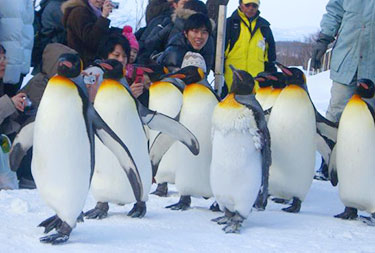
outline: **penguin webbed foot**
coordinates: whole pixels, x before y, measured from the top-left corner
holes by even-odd
[[[108,214],[109,206],[107,202],[97,202],[97,203],[94,209],[92,209],[84,213],[84,216],[88,219],[102,219],[106,218]]]
[[[371,216],[367,217],[368,216],[363,216],[361,215],[359,219],[364,223],[368,225],[369,226],[375,226],[375,214],[374,212]]]
[[[69,235],[59,234],[61,233],[56,233],[51,235],[45,236],[40,238],[40,242],[43,243],[51,243],[53,245],[61,244],[69,240]]]
[[[357,213],[357,209],[356,208],[346,207],[345,208],[344,212],[343,212],[339,214],[334,216],[336,218],[338,218],[346,220],[353,220],[357,219],[358,215]]]
[[[289,207],[281,209],[286,212],[293,213],[298,213],[300,211],[301,207],[301,200],[297,199],[299,198],[294,197],[293,200],[292,205]]]
[[[211,210],[213,212],[221,212],[219,205],[215,200],[210,207],[209,210]]]
[[[242,226],[242,224],[245,219],[245,218],[241,216],[237,211],[234,216],[230,218],[230,220],[227,224],[222,230],[226,233],[240,233],[240,230]]]
[[[190,208],[191,202],[191,197],[189,196],[181,196],[179,202],[175,204],[167,206],[166,207],[166,208],[170,208],[172,210],[179,210],[184,211]]]
[[[44,231],[45,234],[48,233],[54,229],[56,229],[60,228],[61,224],[62,224],[62,220],[56,215],[54,215],[45,220],[38,225],[38,227],[43,227],[45,228]]]
[[[156,195],[160,197],[167,197],[168,193],[168,184],[166,181],[165,183],[159,184],[157,186],[156,190],[150,194]]]
[[[61,222],[61,226],[57,229],[57,233],[51,235],[45,236],[40,238],[40,242],[43,243],[49,243],[53,245],[61,244],[66,242],[67,241],[68,241],[72,228],[65,222]]]
[[[274,202],[278,204],[282,204],[286,205],[290,203],[290,200],[281,198],[276,198],[277,197],[270,199]]]
[[[141,218],[145,216],[147,208],[146,207],[146,203],[142,201],[134,204],[133,208],[131,209],[127,215],[133,218]]]
[[[214,222],[215,222],[220,225],[225,224],[227,224],[230,220],[231,217],[229,217],[225,215],[224,216],[220,216],[216,218],[210,220]]]
[[[220,225],[227,224],[228,224],[235,215],[236,214],[232,212],[225,208],[224,213],[225,211],[225,215],[223,216],[218,217],[213,219],[210,220],[214,222],[215,222]]]

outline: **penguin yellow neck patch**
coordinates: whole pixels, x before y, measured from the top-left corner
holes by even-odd
[[[226,98],[219,103],[219,107],[224,108],[234,108],[232,109],[238,108],[242,108],[243,106],[235,100],[234,95],[235,94],[230,94],[226,96]]]
[[[362,99],[358,94],[354,94],[350,100],[349,99],[348,105],[349,103],[352,104],[356,104],[360,105],[361,104],[365,105],[365,103]]]
[[[57,86],[62,86],[72,88],[76,88],[75,84],[68,78],[62,76],[56,75],[58,76],[55,76],[50,79],[48,84],[50,85]]]
[[[162,95],[166,90],[173,89],[177,89],[174,85],[168,82],[156,82],[151,85],[149,90],[150,92],[150,94],[157,95]]]
[[[184,90],[184,96],[193,96],[197,94],[197,93],[204,94],[211,94],[211,92],[208,88],[201,84],[188,84]]]
[[[98,93],[102,91],[110,89],[114,89],[120,91],[124,91],[125,89],[118,81],[109,79],[105,79],[100,85],[99,90],[98,88]]]

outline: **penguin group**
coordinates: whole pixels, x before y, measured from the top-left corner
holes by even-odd
[[[191,197],[215,198],[217,209],[224,213],[211,221],[223,226],[224,233],[238,233],[253,208],[265,211],[270,195],[276,203],[291,203],[290,207],[282,208],[285,212],[298,213],[313,181],[316,150],[320,151],[330,170],[330,178],[333,185],[339,184],[340,197],[345,206],[345,211],[335,217],[346,219],[357,219],[357,210],[367,211],[371,216],[360,218],[366,223],[375,225],[375,200],[372,194],[375,190],[371,180],[375,175],[374,160],[372,155],[375,151],[375,136],[374,109],[363,99],[373,97],[375,89],[371,80],[359,79],[356,92],[347,105],[338,124],[330,123],[316,110],[308,92],[305,75],[301,70],[276,63],[281,72],[269,73],[263,72],[254,77],[245,71],[231,67],[233,74],[233,82],[230,92],[224,99],[220,99],[205,79],[205,75],[199,67],[189,66],[174,73],[167,74],[150,84],[149,109],[142,105],[132,94],[124,76],[122,64],[114,59],[96,62],[95,68],[103,74],[100,86],[91,104],[82,73],[82,63],[78,55],[65,54],[60,56],[57,75],[49,80],[34,121],[26,125],[17,135],[11,150],[10,163],[12,167],[17,167],[27,149],[33,146],[32,172],[40,195],[46,203],[57,214],[40,223],[46,234],[55,229],[56,233],[39,238],[42,243],[60,244],[67,241],[77,222],[86,219],[102,219],[108,216],[109,203],[122,205],[135,203],[127,215],[133,218],[143,218],[147,211],[146,205],[153,181],[159,184],[154,194],[167,197],[167,184],[175,184],[180,196],[179,202],[165,207],[174,210],[188,210],[191,205]],[[83,212],[83,207],[90,189],[97,203],[93,209]],[[259,88],[255,94],[255,82],[259,82]]]

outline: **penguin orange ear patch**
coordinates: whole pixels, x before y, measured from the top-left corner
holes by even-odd
[[[104,69],[109,70],[113,70],[113,67],[109,64],[103,62],[103,63],[98,64]]]
[[[187,76],[183,74],[175,74],[170,76],[172,78],[176,78],[183,79]]]

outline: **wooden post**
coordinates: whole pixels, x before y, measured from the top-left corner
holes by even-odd
[[[219,8],[218,20],[217,35],[216,60],[215,58],[215,85],[214,87],[217,92],[218,95],[221,96],[222,90],[222,88],[224,84],[224,58],[225,44],[226,22],[226,13],[227,7],[224,5],[220,5]]]

